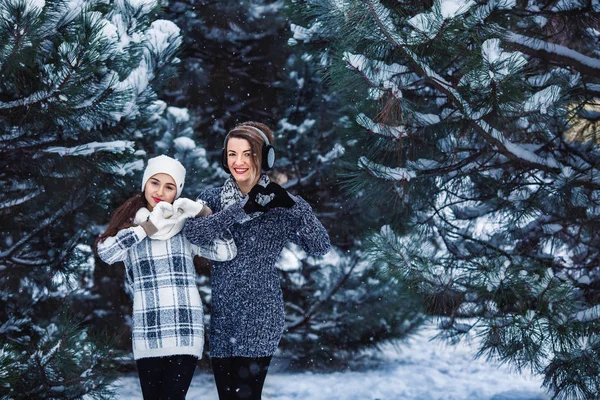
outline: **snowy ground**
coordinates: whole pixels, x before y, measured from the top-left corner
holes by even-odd
[[[421,334],[400,347],[388,346],[377,356],[376,367],[358,368],[348,371],[329,373],[286,373],[275,358],[265,384],[263,399],[350,400],[388,400],[405,399],[426,400],[430,399],[459,400],[546,400],[550,398],[541,387],[541,377],[515,373],[506,366],[499,366],[481,359],[474,360],[475,344],[462,342],[455,346],[446,345],[438,341],[428,341],[434,332],[426,328]],[[186,399],[219,400],[210,373],[198,372],[194,378]],[[117,383],[119,399],[142,399],[136,374],[121,378]]]

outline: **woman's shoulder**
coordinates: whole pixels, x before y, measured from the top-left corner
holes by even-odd
[[[214,187],[205,189],[197,196],[196,200],[201,200],[207,203],[210,208],[215,211],[217,206],[220,204],[220,196],[222,187]]]
[[[222,187],[211,187],[213,188],[208,188],[201,191],[197,197],[197,200],[202,200],[207,201],[211,199],[218,198],[222,189]]]

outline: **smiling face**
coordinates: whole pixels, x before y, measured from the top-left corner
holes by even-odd
[[[158,173],[149,178],[144,188],[144,194],[148,204],[148,208],[150,211],[161,201],[165,201],[172,204],[177,194],[177,189],[175,181],[170,175],[163,173]]]
[[[242,191],[247,188],[251,188],[258,180],[259,176],[256,159],[253,154],[249,141],[245,139],[236,137],[230,137],[227,142],[227,150],[226,155],[228,168]]]

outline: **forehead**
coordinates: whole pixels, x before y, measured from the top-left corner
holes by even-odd
[[[251,147],[249,141],[242,138],[232,137],[228,139],[227,146],[227,150],[230,151],[234,151],[238,152],[241,151],[251,150]]]
[[[170,175],[163,173],[159,173],[154,175],[149,179],[152,179],[157,180],[164,184],[171,184],[176,185],[175,181],[174,180]]]

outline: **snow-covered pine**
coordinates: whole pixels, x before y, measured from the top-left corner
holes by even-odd
[[[401,338],[410,334],[421,321],[421,310],[392,278],[375,277],[376,270],[367,267],[362,256],[355,251],[363,228],[373,223],[370,212],[363,212],[354,200],[349,200],[337,184],[341,161],[346,149],[342,144],[345,131],[351,126],[346,114],[349,108],[339,102],[339,97],[320,76],[321,58],[311,56],[304,45],[300,43],[294,46],[285,66],[286,79],[281,84],[282,113],[276,127],[277,168],[273,175],[289,190],[304,197],[309,203],[327,229],[335,249],[323,259],[307,257],[298,246],[291,245],[285,249],[279,263],[286,309],[286,328],[280,346],[282,354],[291,360],[290,368],[335,368],[356,358],[367,348],[374,348],[385,340]],[[412,306],[399,310],[394,305],[403,300]]]
[[[158,100],[155,88],[179,60],[174,56],[181,42],[180,30],[172,22],[152,19],[158,4],[155,0],[106,2],[91,0],[55,1],[1,0],[0,5],[0,274],[3,283],[0,292],[0,335],[2,383],[0,397],[15,398],[78,398],[87,394],[102,398],[108,396],[106,388],[113,378],[113,344],[103,343],[86,331],[91,327],[78,326],[74,321],[96,322],[90,290],[95,264],[91,246],[103,225],[108,221],[116,194],[140,167],[139,138],[158,131],[154,123],[165,117],[156,114]],[[70,310],[69,318],[60,318],[66,308]]]
[[[169,2],[163,14],[164,18],[174,21],[183,30],[184,50],[180,56],[186,60],[181,66],[181,74],[177,80],[170,81],[164,91],[165,97],[171,104],[189,109],[195,120],[196,138],[208,149],[219,149],[225,132],[237,123],[250,120],[257,120],[274,124],[278,119],[281,71],[287,59],[285,30],[287,26],[283,11],[284,4],[281,0],[235,1],[230,0],[218,2],[208,1],[176,0]],[[223,176],[214,176],[216,183]]]
[[[442,316],[442,336],[458,339],[470,330],[484,336],[480,353],[544,375],[546,388],[558,398],[593,398],[600,390],[600,326],[594,312],[600,300],[600,242],[598,209],[600,205],[600,150],[590,139],[596,138],[600,56],[597,52],[599,24],[596,2],[562,1],[541,2],[436,0],[429,2],[338,1],[312,0],[297,5],[306,8],[305,20],[295,26],[296,43],[318,41],[312,57],[329,60],[327,76],[334,88],[345,92],[358,117],[349,119],[357,122],[344,147],[351,174],[349,188],[363,199],[365,208],[387,203],[383,215],[390,227],[372,237],[373,262],[422,296],[430,312]],[[407,171],[394,179],[386,171]],[[392,134],[399,126],[406,135]]]

